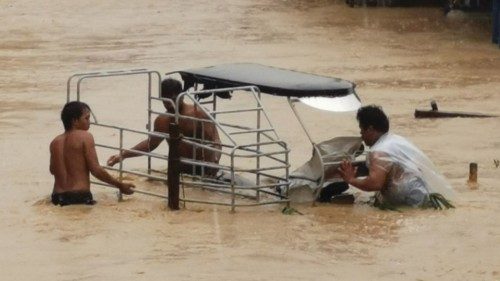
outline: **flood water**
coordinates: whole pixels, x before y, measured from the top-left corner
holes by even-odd
[[[0,180],[3,198],[0,204],[0,266],[0,274],[4,280],[154,280],[160,279],[193,280],[493,280],[500,279],[500,185],[500,170],[493,161],[500,158],[500,118],[415,120],[412,113],[417,108],[430,108],[429,102],[434,99],[442,110],[500,114],[500,49],[490,43],[490,19],[486,14],[453,12],[446,18],[438,7],[412,8],[350,8],[341,1],[314,0],[154,1],[37,1],[1,1],[0,18]],[[66,99],[66,81],[71,74],[90,71],[145,68],[164,72],[233,62],[251,62],[346,79],[355,82],[363,104],[380,104],[390,117],[392,131],[407,137],[425,152],[448,179],[457,193],[456,209],[444,211],[420,210],[382,211],[366,205],[304,204],[293,205],[304,215],[282,215],[280,205],[238,209],[233,215],[228,208],[190,204],[177,212],[169,211],[162,200],[137,194],[117,203],[114,190],[93,186],[93,192],[99,203],[92,207],[82,206],[54,207],[47,200],[54,182],[48,170],[50,140],[62,131],[59,112]],[[99,80],[82,86],[94,95],[88,97],[99,118],[144,129],[145,93],[140,83],[133,79]],[[279,135],[291,148],[292,170],[310,158],[310,144],[284,101],[274,97],[265,97],[264,102]],[[316,141],[336,136],[360,134],[353,114],[327,114],[300,107]],[[471,190],[466,183],[470,161],[479,164],[479,189]],[[137,178],[131,178],[141,187],[154,189],[162,186]],[[112,138],[91,128],[97,139]],[[109,154],[101,153],[98,157],[103,164]]]

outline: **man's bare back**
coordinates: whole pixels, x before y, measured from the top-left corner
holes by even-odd
[[[64,106],[61,116],[65,127],[65,133],[61,134],[54,138],[50,145],[50,171],[54,176],[54,183],[52,199],[53,203],[62,205],[73,204],[93,204],[92,196],[90,192],[90,181],[89,174],[91,173],[97,178],[118,188],[123,194],[133,194],[132,184],[124,183],[117,180],[110,175],[99,165],[93,137],[88,131],[90,124],[90,110],[86,104],[78,102],[70,102]]]
[[[94,142],[91,134],[85,131],[79,130],[74,130],[57,136],[52,142],[50,146],[51,156],[51,172],[55,177],[54,192],[58,193],[71,191],[80,192],[90,191],[89,169],[85,157],[88,152],[88,143]]]
[[[194,138],[206,145],[210,145],[219,150],[221,149],[220,140],[217,129],[213,123],[192,120],[180,117],[179,124],[180,133],[185,137]],[[156,149],[165,138],[154,136],[149,136],[148,138],[138,143],[129,150],[122,150],[121,154],[112,155],[107,162],[108,166],[112,166],[127,158],[143,155],[134,151],[150,152]],[[192,145],[181,142],[179,149],[179,156],[183,158],[194,159],[217,164],[219,161],[221,153],[213,150],[197,148],[193,150]],[[163,98],[167,98],[174,101],[181,92],[181,84],[177,81],[173,79],[167,79],[162,82],[162,89],[161,94]],[[209,119],[205,112],[194,105],[185,103],[181,101],[179,107],[179,112],[181,116],[194,117],[200,119]],[[168,134],[170,123],[175,123],[172,117],[161,115],[154,120],[154,131]],[[201,165],[197,165],[194,169],[192,165],[186,164],[181,164],[181,171],[184,173],[190,173],[201,174]],[[164,102],[165,109],[173,115],[176,111],[172,102]],[[204,173],[212,176],[217,173],[217,169],[211,168],[205,168]]]
[[[215,125],[211,123],[191,120],[184,118],[180,118],[179,125],[180,132],[184,137],[200,139],[203,139],[210,142],[213,142],[215,147],[220,148],[220,139]],[[195,155],[193,152],[193,146],[182,142],[179,146],[179,156],[184,158],[200,160],[208,162],[218,163],[220,157],[220,153],[205,149],[195,148]],[[184,104],[181,112],[181,116],[195,117],[201,119],[209,119],[204,112],[192,105]],[[154,121],[155,128],[154,130],[159,132],[168,133],[170,123],[173,122],[172,118],[168,116],[159,116]]]

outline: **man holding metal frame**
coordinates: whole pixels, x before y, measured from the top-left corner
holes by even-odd
[[[50,171],[54,176],[55,181],[52,196],[52,204],[63,206],[73,204],[82,204],[93,205],[95,202],[90,191],[90,182],[89,173],[101,180],[118,188],[123,193],[128,195],[134,193],[133,189],[134,185],[129,183],[124,183],[119,181],[107,173],[105,169],[99,165],[93,137],[88,131],[90,124],[90,114],[91,110],[87,104],[76,101],[66,103],[61,113],[61,118],[65,129],[64,133],[54,138],[50,145]]]
[[[197,119],[209,119],[205,112],[194,105],[188,104],[181,100],[179,104],[178,111],[181,117],[179,119],[179,127],[181,135],[185,138],[193,138],[203,144],[208,144],[219,150],[221,149],[219,136],[215,125],[209,122],[204,122],[188,118],[191,117]],[[168,115],[159,115],[154,121],[154,131],[160,133],[169,134],[170,124],[175,122],[172,115],[176,113],[174,103],[179,95],[182,91],[182,86],[180,82],[174,79],[169,78],[162,81],[161,86],[161,97],[172,101],[164,101],[163,103]],[[129,150],[122,150],[120,154],[113,155],[108,159],[107,163],[110,167],[122,161],[127,158],[143,155],[138,151],[145,152],[150,152],[156,149],[164,139],[163,137],[150,135],[148,138],[138,143]],[[182,158],[199,160],[205,162],[218,164],[220,157],[220,152],[212,150],[196,147],[190,144],[181,141],[179,145],[179,156]],[[181,173],[197,175],[202,175],[203,165],[181,163],[180,167]],[[203,175],[215,176],[217,172],[217,168],[211,168],[205,167]]]

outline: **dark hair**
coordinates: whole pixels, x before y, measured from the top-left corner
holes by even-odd
[[[176,96],[180,93],[182,92],[182,87],[181,83],[177,80],[170,78],[163,80],[161,84],[161,96],[165,98],[168,98]]]
[[[85,103],[77,101],[74,101],[66,103],[61,112],[61,119],[63,123],[66,132],[72,128],[72,124],[73,120],[76,120],[80,118],[83,114],[85,109],[89,110],[90,112],[90,107]]]
[[[370,105],[359,108],[357,112],[357,119],[361,128],[366,130],[370,125],[376,130],[383,133],[387,133],[389,130],[389,121],[386,115],[380,106],[373,105]]]

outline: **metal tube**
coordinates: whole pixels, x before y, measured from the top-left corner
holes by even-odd
[[[314,152],[318,154],[320,162],[321,168],[322,168],[321,175],[318,185],[319,188],[316,189],[315,195],[315,199],[317,198],[322,187],[324,183],[325,177],[325,166],[318,147],[313,143]]]
[[[230,158],[231,164],[231,193],[232,191],[231,198],[231,212],[235,213],[235,181],[234,160],[234,156],[235,148],[233,148]]]
[[[261,171],[265,171],[281,169],[285,169],[285,168],[290,165],[286,165],[282,166],[277,166],[262,168],[262,167],[259,169],[234,169],[234,171],[239,172],[256,173]]]
[[[285,203],[289,201],[288,199],[284,200],[276,200],[257,203],[251,204],[235,204],[235,206],[240,207],[248,207],[265,205],[281,203]],[[227,206],[232,206],[232,204],[230,203],[226,203],[211,201],[207,201],[188,199],[182,199],[181,197],[180,201],[185,202],[216,205]],[[168,197],[163,195],[158,194],[142,190],[139,190],[135,189],[134,191],[138,193],[157,197],[164,198],[168,199]],[[107,187],[112,187],[112,186],[105,183],[93,181],[91,183]]]
[[[155,158],[166,160],[168,160],[168,157],[155,153],[147,152],[131,149],[123,149],[124,151],[128,151],[139,154],[143,156],[149,156]],[[99,147],[117,150],[121,151],[117,148],[111,146],[95,143],[96,147]]]
[[[164,181],[166,180],[166,177],[159,177],[145,173],[138,172],[124,169],[123,172],[129,174],[146,177],[146,178],[155,180]],[[117,168],[109,167],[105,166],[104,168],[107,170],[109,170],[119,172],[119,169]]]
[[[123,131],[124,130],[120,129],[119,134],[119,154],[121,160],[123,145]],[[120,161],[119,164],[119,181],[121,182],[123,178],[123,161]],[[121,191],[119,191],[118,196],[118,200],[121,201],[123,200],[123,195]]]
[[[269,131],[273,131],[273,129],[256,129],[254,130],[243,131],[235,132],[228,133],[231,135],[245,134],[252,133],[257,133],[257,134],[259,137],[257,141],[257,145],[260,141],[260,134],[263,132]]]
[[[260,171],[260,161],[261,155],[260,157],[261,151],[260,152],[261,146],[260,144],[261,140],[261,110],[260,110],[256,112],[257,114],[257,124],[256,137],[256,141],[259,145],[258,144],[256,148],[258,153],[257,155],[256,164],[256,170]],[[256,173],[256,184],[260,186],[260,173]],[[262,109],[262,105],[260,103],[260,92],[259,95],[259,99],[257,99],[257,105],[259,109]],[[260,194],[258,190],[256,193],[257,201],[260,201]]]
[[[151,126],[151,108],[152,104],[151,100],[152,88],[152,80],[151,73],[148,73],[148,113],[147,119],[148,117],[147,129],[148,131],[152,131],[153,129]],[[151,158],[149,155],[147,158],[147,166],[148,174],[152,173],[151,172]]]
[[[71,90],[71,83],[72,79],[79,76],[90,75],[95,75],[101,73],[99,72],[93,72],[89,73],[81,73],[75,74],[69,77],[67,81],[67,102],[71,101],[70,100]]]
[[[168,198],[167,196],[154,193],[142,190],[135,188],[134,191],[134,193],[136,193],[153,196],[163,198]],[[106,183],[95,181],[91,181],[92,184],[95,184],[108,187],[113,187],[113,186]]]
[[[218,192],[229,194],[232,194],[232,192],[230,191],[218,188],[215,188],[209,185],[203,185],[202,188],[205,189]],[[256,197],[255,196],[247,195],[242,193],[236,192],[234,193],[237,195],[245,198],[254,199],[255,201]]]
[[[229,114],[233,113],[250,112],[256,111],[258,112],[262,111],[262,108],[260,107],[255,108],[244,109],[232,110],[216,111],[213,113],[220,114]]]
[[[289,96],[287,99],[290,106],[292,110],[300,124],[307,136],[313,146],[315,144],[310,135],[298,113],[293,102]]]
[[[156,74],[160,80],[162,75],[157,71],[150,71],[146,69],[133,69],[131,70],[110,71],[104,72],[95,72],[75,74],[70,77],[67,82],[67,101],[71,100],[70,99],[71,87],[71,82],[73,78],[79,77],[77,84],[77,100],[80,100],[80,86],[81,82],[85,79],[94,78],[98,78],[114,76],[139,75],[137,74],[149,74],[147,73]]]
[[[287,168],[286,166],[285,170],[286,175],[285,173],[286,183],[287,183],[286,186],[285,196],[288,198],[289,194],[289,190],[290,182],[288,179],[289,179],[289,169],[290,165],[287,165]],[[287,151],[285,154],[285,160],[287,164],[289,163],[289,151],[287,148],[286,143],[284,143],[285,147]],[[288,201],[286,206],[289,207],[290,207],[290,201]]]
[[[183,183],[188,184],[194,186],[201,186],[205,187],[207,186],[212,187],[217,189],[221,189],[225,188],[226,189],[231,189],[230,185],[226,184],[219,184],[203,182],[189,181],[183,181]],[[275,184],[260,185],[244,186],[240,186],[236,185],[234,186],[235,190],[257,190],[266,188],[270,188],[278,186],[286,185],[286,183],[277,183]]]

